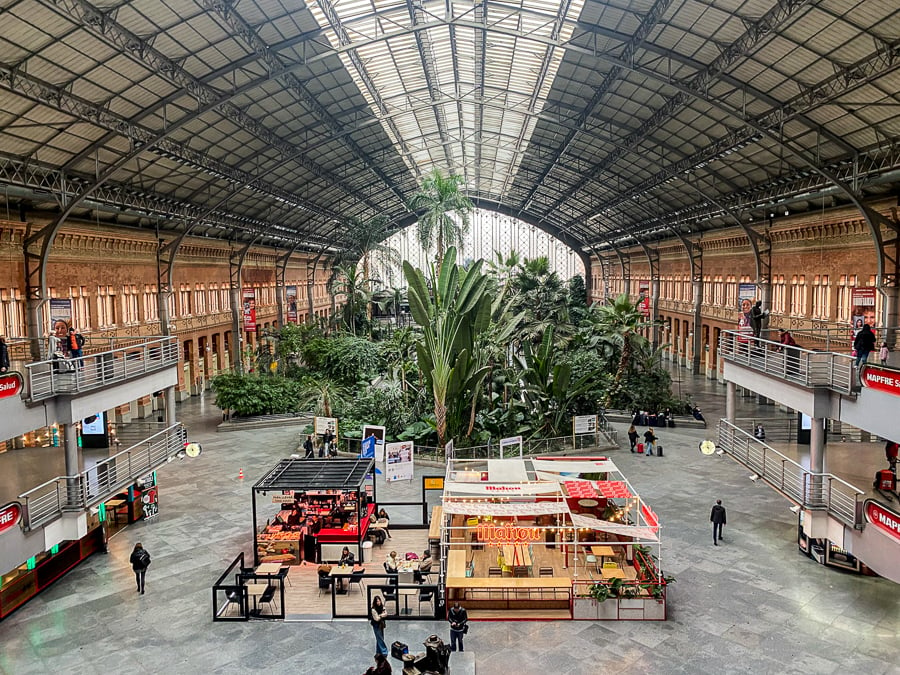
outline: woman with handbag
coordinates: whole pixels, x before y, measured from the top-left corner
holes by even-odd
[[[384,637],[384,630],[386,626],[386,618],[387,614],[381,596],[375,596],[370,609],[370,620],[376,640],[376,653],[387,656],[388,652]]]

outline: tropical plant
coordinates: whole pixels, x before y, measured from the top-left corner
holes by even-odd
[[[337,410],[342,408],[350,398],[347,388],[329,379],[310,376],[299,382],[299,409],[311,409],[318,415],[326,417],[334,417]]]
[[[613,399],[621,391],[626,373],[631,364],[635,343],[645,339],[637,332],[647,324],[638,307],[631,303],[627,295],[623,294],[613,300],[610,304],[601,306],[597,310],[600,326],[616,343],[620,350],[620,354],[613,381],[607,392],[604,404],[608,408]]]
[[[436,248],[436,265],[440,267],[445,254],[445,250],[453,246],[461,246],[469,227],[470,215],[474,208],[473,204],[463,193],[460,188],[462,177],[454,175],[445,177],[438,169],[434,169],[424,180],[420,189],[409,202],[409,209],[418,214],[417,231],[419,242],[424,250],[429,251],[434,241]]]
[[[333,298],[339,295],[343,295],[345,299],[341,311],[343,325],[354,335],[358,334],[356,329],[367,321],[365,314],[371,297],[370,282],[353,264],[343,264],[335,267],[329,283],[330,292]]]
[[[600,582],[596,582],[589,587],[589,596],[598,602],[602,602],[606,600],[610,597],[610,589],[608,585]]]
[[[371,291],[374,284],[373,266],[375,262],[382,268],[389,271],[400,264],[401,258],[399,252],[391,246],[385,243],[388,232],[389,219],[382,214],[365,221],[353,218],[348,221],[346,240],[349,246],[341,253],[341,259],[344,263],[361,266],[361,278],[367,284],[367,288]],[[371,294],[366,303],[366,315],[368,320],[372,319],[372,299]]]
[[[567,294],[557,273],[550,268],[549,260],[545,255],[522,262],[510,284],[514,294],[513,309],[524,313],[520,334],[526,339],[539,343],[548,327],[555,326],[557,338],[566,343],[572,332],[569,324],[567,308]]]
[[[553,437],[562,435],[565,424],[571,415],[574,400],[592,388],[593,372],[586,373],[576,380],[572,381],[572,369],[569,364],[559,362],[558,353],[554,346],[554,329],[551,325],[545,332],[538,348],[534,348],[529,341],[523,344],[523,351],[520,361],[522,368],[520,375],[522,398],[517,400],[517,405],[521,405],[531,423],[530,428],[531,436]]]
[[[320,376],[348,386],[355,385],[361,381],[369,381],[379,373],[383,365],[380,349],[376,344],[364,338],[351,335],[347,333],[339,333],[329,337],[316,337],[302,345],[302,354],[305,364]]]
[[[447,439],[448,425],[451,432],[458,432],[463,409],[471,409],[477,399],[479,386],[490,369],[477,363],[473,356],[475,337],[486,329],[490,321],[492,299],[486,293],[488,278],[481,272],[482,260],[476,261],[467,271],[456,264],[456,249],[452,247],[447,250],[435,278],[434,266],[431,270],[431,293],[423,273],[404,260],[404,271],[409,287],[409,299],[411,314],[423,331],[423,338],[416,346],[419,367],[426,385],[434,400],[435,422],[439,445],[443,445]]]
[[[302,409],[299,383],[286,378],[230,373],[224,373],[213,378],[212,385],[216,395],[215,402],[219,408],[231,410],[235,415],[243,416],[273,414],[292,412]]]

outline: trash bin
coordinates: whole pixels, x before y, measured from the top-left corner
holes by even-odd
[[[367,540],[362,542],[361,546],[362,550],[362,562],[367,563],[372,561],[372,557],[373,541]]]

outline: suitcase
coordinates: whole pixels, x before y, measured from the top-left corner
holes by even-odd
[[[394,641],[391,646],[391,656],[396,659],[402,660],[404,654],[408,654],[409,650],[407,645],[399,641]]]
[[[644,453],[644,444],[639,442],[636,447],[637,449],[637,453],[642,454]]]
[[[668,418],[667,423],[668,428],[673,428],[675,427],[675,423],[674,419],[669,419]]]
[[[896,475],[889,469],[884,469],[877,472],[876,471],[875,484],[876,489],[884,491],[893,492],[896,490]]]
[[[663,446],[657,444],[657,456],[662,457],[663,455]]]

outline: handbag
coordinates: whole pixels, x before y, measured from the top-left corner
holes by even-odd
[[[465,624],[462,631],[464,635],[468,633],[469,625],[467,624]]]

